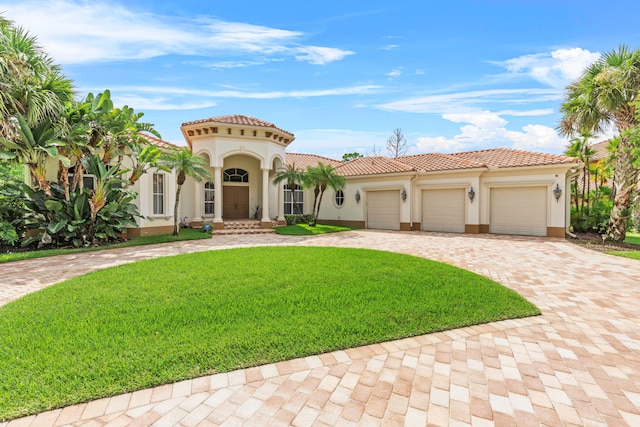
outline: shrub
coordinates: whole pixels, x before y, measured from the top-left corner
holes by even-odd
[[[308,224],[314,220],[312,219],[314,219],[312,214],[285,214],[284,216],[288,225],[294,225],[299,223],[303,223]]]

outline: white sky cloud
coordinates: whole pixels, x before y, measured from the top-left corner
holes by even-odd
[[[381,87],[374,85],[361,85],[357,86],[324,89],[260,92],[256,91],[224,90],[216,91],[176,87],[139,86],[135,87],[125,86],[112,88],[113,99],[117,105],[126,104],[134,107],[138,110],[185,110],[211,107],[217,104],[216,99],[225,98],[250,99],[306,98],[333,96],[358,95],[376,92]]]
[[[567,142],[564,138],[560,137],[554,129],[547,126],[536,124],[530,124],[523,126],[521,131],[514,131],[506,129],[509,122],[496,113],[487,111],[476,113],[444,114],[442,118],[455,123],[463,123],[458,134],[450,138],[440,136],[436,137],[420,137],[413,152],[441,152],[446,153],[491,147],[502,146],[529,151],[538,151],[558,153],[562,152]]]
[[[387,73],[385,75],[391,78],[399,77],[403,72],[403,67],[398,67]]]
[[[325,64],[343,59],[354,52],[331,47],[309,46],[298,43],[304,33],[244,23],[201,18],[191,20],[142,12],[111,2],[94,1],[54,0],[46,2],[27,0],[8,4],[0,2],[0,9],[15,22],[38,36],[39,41],[56,62],[64,64],[87,63],[115,60],[152,58],[171,54],[184,55],[200,55],[231,50],[238,52],[252,53],[259,52],[263,55],[276,55],[290,57],[313,64]]]
[[[546,101],[560,100],[563,92],[556,89],[534,88],[522,88],[520,89],[491,89],[430,95],[405,99],[376,105],[375,107],[382,110],[421,113],[434,113],[438,114],[465,111],[471,112],[480,110],[483,104],[493,103],[524,104]]]
[[[526,55],[521,56],[504,61],[495,61],[494,64],[504,67],[510,74],[527,76],[539,82],[552,87],[563,88],[576,79],[580,77],[583,71],[586,67],[600,58],[600,53],[580,48],[569,48],[567,49],[558,49],[551,52]]]

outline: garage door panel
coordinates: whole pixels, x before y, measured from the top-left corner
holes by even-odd
[[[542,236],[547,236],[547,210],[546,201],[547,192],[545,187],[516,187],[512,188],[495,188],[491,190],[490,223],[490,233]]]
[[[400,196],[398,191],[371,191],[367,193],[367,227],[373,229],[400,230]]]
[[[422,195],[422,229],[425,231],[452,232],[463,233],[465,230],[465,189],[445,189],[423,190]]]

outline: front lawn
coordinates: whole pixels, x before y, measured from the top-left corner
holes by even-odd
[[[286,235],[313,235],[337,232],[353,230],[356,227],[339,226],[333,225],[317,224],[316,226],[312,226],[302,223],[298,224],[278,227],[275,228],[277,234]]]
[[[132,238],[125,242],[118,243],[94,247],[72,248],[53,249],[26,251],[18,252],[0,253],[0,263],[59,255],[93,251],[107,249],[127,247],[161,243],[209,238],[211,237],[211,232],[206,233],[199,229],[180,229],[178,237],[171,234],[148,236]]]
[[[80,402],[203,375],[486,322],[540,314],[538,309],[514,292],[482,276],[441,263],[401,254],[361,249],[304,247],[259,247],[203,252],[148,260],[99,271],[45,288],[0,308],[0,421]]]
[[[625,257],[632,259],[640,260],[640,233],[627,232],[626,234],[625,243],[634,245],[638,245],[638,250],[614,251],[607,251],[608,254]]]

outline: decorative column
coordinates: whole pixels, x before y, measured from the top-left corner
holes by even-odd
[[[271,220],[269,216],[269,173],[270,169],[266,168],[261,169],[263,173],[262,182],[262,211],[261,228],[272,228],[272,224]]]
[[[195,181],[195,190],[194,201],[195,205],[194,208],[194,215],[193,222],[197,223],[201,223],[203,220],[202,214],[203,210],[202,208],[203,204],[203,186],[201,182]]]
[[[278,196],[277,219],[278,225],[286,225],[286,220],[284,217],[284,182],[280,182],[278,185]]]
[[[222,195],[222,167],[214,167],[214,212],[213,229],[223,229],[224,225],[222,217],[222,202],[223,204]]]

